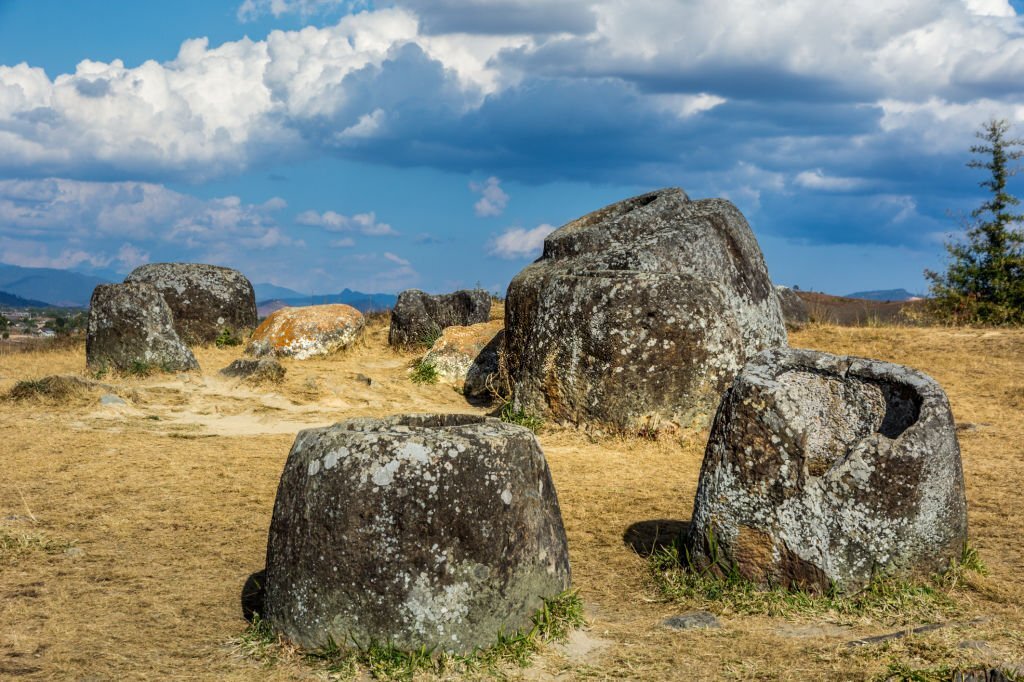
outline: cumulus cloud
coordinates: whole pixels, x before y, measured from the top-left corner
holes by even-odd
[[[399,234],[389,224],[377,221],[375,212],[362,213],[348,216],[330,210],[321,214],[311,210],[306,210],[295,217],[296,224],[307,226],[320,227],[332,232],[356,231],[369,236],[393,236]]]
[[[261,204],[247,204],[234,196],[204,199],[174,191],[162,185],[138,182],[89,182],[49,178],[37,180],[0,180],[0,238],[4,239],[4,259],[15,264],[54,267],[134,267],[149,260],[152,248],[192,251],[198,254],[230,249],[267,250],[282,246],[301,246],[301,242],[291,239],[278,225],[274,214],[285,206],[285,201],[275,197]]]
[[[510,228],[494,239],[488,251],[493,255],[507,259],[519,259],[539,256],[542,250],[545,238],[557,228],[548,224],[542,224],[530,230],[517,227]]]
[[[491,217],[501,215],[508,203],[510,197],[500,186],[500,179],[492,176],[482,183],[472,182],[468,185],[473,192],[482,196],[474,205],[474,213],[480,217]]]
[[[1007,0],[852,0],[839,4],[808,0],[780,0],[776,3],[660,0],[566,0],[556,5],[542,0],[396,0],[390,6],[349,14],[330,26],[271,32],[263,41],[245,39],[212,46],[203,38],[184,41],[175,59],[126,67],[122,61],[82,61],[73,72],[52,77],[28,63],[0,67],[0,176],[198,180],[240,172],[266,161],[325,154],[399,167],[426,166],[461,173],[494,172],[496,181],[482,183],[476,209],[480,215],[500,215],[509,201],[496,178],[537,183],[565,180],[649,185],[685,182],[723,191],[754,208],[789,198],[787,192],[866,195],[891,182],[889,193],[915,197],[918,215],[930,215],[956,175],[935,170],[963,154],[977,124],[992,115],[1024,122],[1024,27]],[[238,5],[239,18],[350,12],[364,5],[342,0],[246,0]],[[367,224],[316,214],[321,228],[392,235],[374,218]],[[790,181],[779,187],[727,177],[739,161]],[[244,237],[260,247],[285,237],[282,231]],[[188,224],[174,228],[182,238],[195,238]],[[122,227],[127,221],[116,214],[105,218]],[[116,209],[127,214],[139,208],[128,203]],[[877,238],[868,226],[861,238]]]

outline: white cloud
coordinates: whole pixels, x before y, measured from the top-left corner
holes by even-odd
[[[329,245],[334,248],[349,248],[355,245],[355,240],[349,237],[344,237],[329,242]]]
[[[828,176],[820,169],[815,169],[798,173],[794,180],[797,185],[806,189],[837,192],[853,191],[861,188],[866,184],[864,180],[859,178]]]
[[[384,252],[383,257],[392,262],[402,266],[409,266],[411,265],[410,261],[402,258],[393,253],[389,252]]]
[[[315,227],[321,227],[332,232],[357,231],[368,236],[393,236],[399,234],[389,224],[377,221],[375,211],[348,216],[332,211],[327,211],[321,214],[311,210],[306,210],[295,217],[296,224]]]
[[[508,204],[509,196],[500,186],[500,179],[492,176],[482,183],[471,182],[468,187],[475,193],[481,194],[481,198],[474,204],[475,214],[480,217],[500,216]]]
[[[542,249],[545,238],[557,228],[548,224],[542,224],[530,230],[516,227],[510,228],[496,238],[491,245],[489,251],[493,255],[507,259],[519,259],[539,256]]]
[[[37,180],[0,180],[0,236],[18,240],[32,237],[44,242],[86,245],[102,242],[121,245],[113,254],[96,252],[86,247],[61,250],[59,256],[50,256],[44,244],[34,253],[19,247],[17,253],[36,262],[48,261],[54,267],[73,267],[84,264],[101,268],[117,262],[130,267],[148,260],[150,253],[132,242],[144,242],[194,250],[219,248],[223,244],[240,245],[248,249],[263,250],[286,245],[299,245],[280,230],[273,214],[285,204],[273,199],[262,204],[244,204],[237,196],[203,199],[171,190],[162,185],[137,182],[86,182],[53,178]]]
[[[465,167],[477,153],[507,158],[517,131],[495,111],[495,96],[529,94],[538,77],[561,79],[553,91],[573,98],[581,88],[616,82],[631,93],[630,110],[609,111],[610,119],[625,122],[657,114],[664,125],[677,125],[740,100],[902,102],[915,106],[933,99],[963,104],[978,118],[981,97],[1018,106],[1024,71],[1024,30],[1007,0],[852,0],[840,4],[808,0],[780,0],[769,7],[758,1],[567,0],[556,8],[541,0],[451,1],[398,0],[398,6],[347,14],[332,26],[272,32],[262,41],[244,39],[212,47],[206,38],[184,41],[175,60],[128,68],[120,61],[82,61],[73,73],[49,78],[42,69],[23,64],[0,67],[0,171],[81,176],[101,168],[118,177],[186,177],[193,181],[250,168],[255,161],[328,149],[344,154],[386,139],[394,156],[421,154],[415,161],[444,165],[447,151]],[[370,7],[350,0],[247,0],[238,7],[239,17],[302,15]],[[477,204],[486,216],[500,213],[502,204],[484,196]],[[566,121],[541,115],[531,124],[564,130]],[[480,114],[479,132],[465,124],[467,114]],[[549,159],[532,161],[541,170]],[[583,106],[581,116],[598,116]]]

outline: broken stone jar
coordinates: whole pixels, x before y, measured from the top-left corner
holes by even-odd
[[[860,591],[877,575],[908,577],[939,572],[960,556],[967,538],[966,502],[960,453],[948,400],[940,386],[925,374],[896,364],[794,349],[775,349],[759,354],[743,368],[724,397],[715,418],[702,467],[688,540],[690,559],[700,566],[715,566],[722,571],[736,570],[745,578],[763,584],[822,591],[834,588],[843,594]]]
[[[425,647],[464,654],[495,643],[499,633],[528,629],[544,598],[555,596],[570,587],[570,572],[565,531],[547,463],[534,435],[527,429],[476,415],[404,415],[381,419],[359,418],[299,433],[288,458],[278,490],[269,534],[264,617],[289,639],[305,647],[318,647],[331,639],[340,644],[390,643],[405,651]]]

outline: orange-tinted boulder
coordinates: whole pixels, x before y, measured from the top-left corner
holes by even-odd
[[[301,307],[286,307],[274,312],[256,329],[246,350],[252,355],[261,356],[273,355],[303,359],[330,354],[348,347],[362,334],[365,324],[364,316],[353,307],[341,304]]]

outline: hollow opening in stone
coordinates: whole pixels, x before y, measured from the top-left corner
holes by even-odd
[[[392,418],[390,422],[395,425],[422,428],[441,428],[463,426],[482,423],[488,419],[484,416],[469,414],[414,414],[410,415],[400,415]]]
[[[808,370],[792,370],[777,377],[785,397],[780,404],[788,405],[795,414],[788,415],[799,433],[804,436],[804,456],[810,476],[821,476],[859,441],[873,433],[879,433],[889,438],[896,438],[919,418],[921,399],[913,389],[901,384],[872,381],[850,376],[844,377]]]
[[[574,227],[583,227],[613,220],[652,203],[662,196],[664,192],[655,192],[648,194],[628,199],[591,213],[575,221]]]

